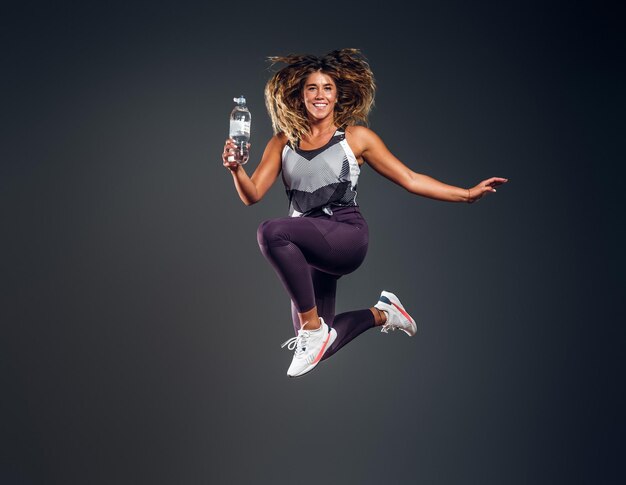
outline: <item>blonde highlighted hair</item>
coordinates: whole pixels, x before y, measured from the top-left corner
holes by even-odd
[[[333,51],[322,57],[307,55],[274,56],[267,59],[273,64],[280,63],[288,64],[271,77],[265,86],[265,103],[272,122],[274,133],[283,132],[294,146],[305,136],[310,133],[310,127],[303,99],[304,84],[309,75],[319,71],[331,77],[335,82],[337,89],[337,101],[334,113],[334,124],[340,128],[357,124],[368,125],[368,115],[374,103],[375,85],[374,76],[366,59],[358,49],[343,49]]]

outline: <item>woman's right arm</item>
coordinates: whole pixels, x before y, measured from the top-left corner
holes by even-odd
[[[281,169],[282,155],[282,151],[287,141],[286,135],[279,134],[272,137],[268,143],[263,154],[261,161],[251,177],[248,176],[243,166],[235,162],[229,162],[228,157],[236,147],[232,139],[226,141],[222,157],[224,166],[229,169],[233,177],[235,187],[243,203],[248,206],[254,204],[262,199],[279,175]]]

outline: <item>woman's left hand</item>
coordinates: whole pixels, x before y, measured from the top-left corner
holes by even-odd
[[[496,192],[495,187],[503,184],[509,181],[508,179],[499,177],[492,177],[481,182],[472,188],[468,189],[468,198],[467,202],[472,203],[480,199],[485,195],[491,192]]]

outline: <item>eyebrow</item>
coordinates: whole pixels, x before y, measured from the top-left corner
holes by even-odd
[[[308,84],[304,87],[309,87],[313,86],[315,87],[318,85],[314,83],[309,83],[311,84]],[[328,83],[321,85],[324,87],[331,86],[332,88],[333,84],[329,83]]]

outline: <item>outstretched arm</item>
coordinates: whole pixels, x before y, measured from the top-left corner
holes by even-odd
[[[266,147],[260,163],[250,178],[243,167],[235,162],[228,162],[228,156],[237,148],[232,139],[228,139],[225,144],[222,156],[224,166],[229,169],[233,177],[235,187],[243,203],[248,206],[254,204],[263,198],[280,173],[282,151],[286,143],[286,138],[282,133],[271,138]]]
[[[350,128],[351,141],[360,155],[372,168],[385,177],[414,194],[442,201],[457,202],[474,202],[490,192],[496,192],[496,186],[506,183],[508,179],[497,177],[493,177],[482,181],[471,188],[463,188],[449,185],[423,174],[416,173],[406,166],[391,153],[380,138],[370,129],[358,126]]]

